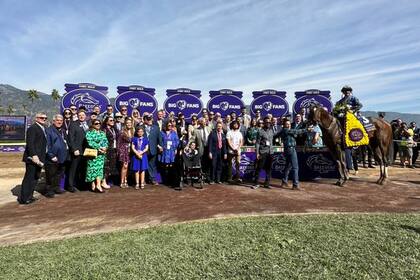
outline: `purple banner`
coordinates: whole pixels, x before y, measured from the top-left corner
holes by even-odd
[[[66,94],[62,97],[61,112],[64,108],[68,108],[72,105],[74,105],[78,108],[84,106],[88,113],[92,112],[94,106],[100,106],[100,113],[106,112],[106,107],[110,101],[106,95],[109,88],[102,86],[97,86],[93,84],[83,83],[77,84],[65,84],[65,88]]]
[[[201,99],[200,100],[201,95],[201,91],[197,90],[193,90],[185,88],[178,89],[167,89],[167,98],[164,103],[164,108],[167,114],[174,112],[176,117],[179,113],[183,113],[186,120],[190,120],[193,115],[200,116],[203,106]]]
[[[119,94],[115,100],[115,107],[117,111],[120,111],[121,106],[126,106],[128,115],[130,116],[133,109],[137,109],[141,115],[146,112],[150,114],[155,114],[157,110],[158,106],[157,100],[154,98],[155,93],[155,88],[148,88],[141,86],[135,85],[130,86],[118,86],[117,89]]]
[[[19,145],[15,145],[1,144],[0,147],[0,152],[24,152],[25,148],[25,144]]]
[[[254,117],[257,110],[260,110],[262,118],[268,114],[272,114],[275,117],[281,117],[289,113],[289,107],[288,102],[285,100],[286,96],[286,91],[266,90],[261,91],[253,91],[253,100],[250,106],[251,116]]]
[[[299,92],[295,92],[296,101],[294,102],[293,109],[293,114],[301,113],[303,109],[306,114],[306,109],[308,109],[312,104],[316,104],[322,106],[330,112],[332,111],[333,105],[330,99],[330,91],[323,91],[314,89]]]
[[[235,91],[227,89],[216,91],[210,91],[210,99],[207,105],[207,109],[216,113],[220,113],[223,118],[230,113],[234,112],[238,115],[242,114],[241,113],[241,108],[245,106],[242,100],[241,101],[242,95],[242,91]]]

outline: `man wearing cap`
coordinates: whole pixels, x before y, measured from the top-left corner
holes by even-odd
[[[359,99],[354,96],[353,96],[351,87],[347,85],[345,85],[341,90],[341,91],[343,95],[342,97],[335,105],[333,112],[335,116],[342,120],[344,120],[345,116],[345,111],[350,110],[354,113],[358,112],[363,106],[359,100]]]
[[[123,125],[123,117],[121,113],[120,112],[116,112],[118,113],[115,113],[115,122],[114,126],[118,133],[120,133],[122,131]]]

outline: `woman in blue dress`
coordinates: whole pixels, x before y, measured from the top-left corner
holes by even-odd
[[[135,134],[132,140],[132,146],[131,144],[133,155],[131,161],[132,165],[132,169],[135,173],[135,180],[136,182],[135,189],[140,189],[138,188],[144,189],[145,181],[145,172],[148,168],[148,156],[147,158],[148,145],[149,143],[147,137],[143,134],[145,134],[143,127],[138,127],[135,132]]]
[[[161,172],[163,183],[167,185],[174,182],[170,177],[171,175],[173,178],[174,172],[175,158],[177,153],[177,149],[179,144],[179,140],[178,135],[176,131],[176,127],[173,127],[172,122],[168,122],[164,128],[164,131],[161,132],[162,136],[162,152],[159,156],[159,161],[162,167],[162,174]]]

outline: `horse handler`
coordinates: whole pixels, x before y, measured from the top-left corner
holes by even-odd
[[[286,166],[285,168],[281,187],[283,188],[288,186],[288,179],[290,171],[292,171],[293,190],[300,190],[299,186],[298,167],[298,159],[296,149],[296,137],[306,133],[312,131],[312,128],[304,129],[291,129],[291,125],[290,120],[286,119],[283,122],[283,128],[280,133],[280,136],[284,145],[284,153],[286,160]]]

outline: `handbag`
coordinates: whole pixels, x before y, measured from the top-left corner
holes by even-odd
[[[98,150],[90,148],[86,148],[84,151],[83,156],[88,157],[96,158],[98,154]]]

